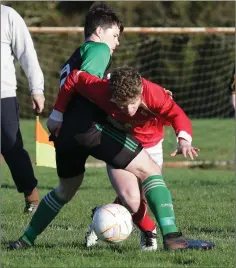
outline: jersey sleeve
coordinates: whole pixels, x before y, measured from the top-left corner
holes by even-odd
[[[104,43],[100,43],[96,42],[97,43],[93,43],[93,45],[87,48],[82,54],[82,62],[80,70],[85,71],[88,73],[95,75],[100,78],[103,78],[105,72],[110,61],[110,50],[108,46]]]
[[[73,71],[69,73],[69,74],[65,79],[60,89],[57,97],[56,102],[53,108],[54,109],[53,111],[55,114],[55,109],[57,112],[64,113],[68,104],[76,92],[74,86],[74,81],[73,79],[74,75],[80,70],[73,70]],[[61,119],[60,121],[62,121]]]
[[[162,87],[143,78],[144,96],[144,100],[151,111],[157,115],[162,117],[168,122],[169,122],[174,129],[177,136],[185,139],[190,142],[192,142],[192,125],[190,120],[185,113],[176,103],[165,91]]]
[[[54,110],[64,113],[67,106],[72,97],[76,92],[96,103],[97,105],[102,106],[103,102],[104,102],[105,96],[109,95],[109,92],[107,80],[103,80],[95,76],[82,71],[77,70],[73,70],[67,77],[65,82],[61,88],[55,105],[54,106]]]
[[[81,72],[77,72],[73,79],[74,83],[75,91],[85,97],[96,103],[98,106],[102,107],[102,106],[109,98],[110,92],[108,86],[108,81],[104,79],[101,79],[95,76],[82,71]]]
[[[32,94],[43,94],[44,88],[44,77],[41,69],[39,63],[32,39],[28,29],[23,19],[13,8],[10,14],[11,32],[11,44],[12,50],[15,56],[19,62],[27,77],[31,93]]]
[[[83,51],[81,51],[82,61],[81,65],[80,70],[96,76],[102,78],[107,67],[110,61],[110,50],[108,46],[104,43],[95,42],[90,45],[92,46],[85,47]],[[76,91],[74,86],[74,81],[73,79],[77,77],[76,74],[78,72],[78,68],[73,70],[64,78],[63,83],[61,83],[61,88],[58,94],[56,102],[53,109],[61,113],[64,113],[68,104],[73,97],[73,95]],[[82,92],[82,88],[78,87],[81,91],[81,94],[87,91]],[[94,89],[98,87],[95,86]]]

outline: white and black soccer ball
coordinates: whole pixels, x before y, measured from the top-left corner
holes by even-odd
[[[133,225],[132,217],[130,213],[124,206],[117,204],[109,204],[102,206],[97,209],[93,217],[93,228],[96,234],[99,239],[105,242],[113,243],[117,243],[122,241],[128,238],[132,231]]]

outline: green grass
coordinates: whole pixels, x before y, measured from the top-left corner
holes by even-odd
[[[27,250],[10,252],[6,251],[7,241],[20,237],[30,218],[22,213],[24,203],[22,195],[16,191],[8,169],[4,163],[1,171],[2,179],[1,201],[2,199],[1,218],[1,261],[2,267],[125,267],[234,267],[235,261],[234,257],[235,251],[235,185],[234,172],[229,170],[209,170],[178,168],[174,169],[164,169],[164,176],[167,184],[172,194],[177,222],[180,229],[186,236],[213,241],[216,243],[216,248],[212,251],[163,252],[162,248],[160,232],[158,234],[159,246],[160,250],[156,252],[141,252],[139,248],[139,231],[135,229],[131,236],[125,241],[115,246],[100,242],[95,248],[88,250],[83,247],[84,235],[90,222],[91,209],[96,205],[110,203],[114,198],[115,194],[109,182],[104,168],[87,168],[85,179],[78,194],[61,212],[55,220],[39,237],[34,248]],[[229,160],[233,159],[234,145],[234,120],[194,120],[193,124],[195,131],[195,144],[201,148],[201,159],[214,159]],[[55,169],[35,167],[35,172],[39,181],[39,186],[41,198],[58,184]],[[33,121],[22,121],[21,124],[25,142],[25,146],[33,157],[35,148],[33,126]],[[166,134],[165,151],[165,158],[169,159],[167,155],[175,146],[173,133],[168,129]]]
[[[234,160],[235,126],[235,121],[232,119],[215,119],[207,120],[192,120],[193,128],[194,132],[193,139],[193,145],[202,149],[197,160]],[[30,120],[21,120],[21,125],[22,133],[25,143],[26,148],[29,152],[33,161],[35,161],[35,140],[34,125],[34,121]],[[164,152],[164,161],[184,160],[182,156],[178,156],[175,158],[170,157],[170,153],[174,151],[176,147],[176,140],[175,135],[171,127],[167,127],[165,131]],[[89,162],[94,161],[94,159],[90,157]],[[43,125],[45,126],[45,120],[42,120]]]
[[[166,181],[172,194],[178,226],[186,235],[195,238],[210,240],[216,242],[216,248],[212,251],[163,252],[160,237],[159,242],[160,250],[156,252],[141,252],[139,248],[139,231],[135,230],[127,240],[117,245],[109,245],[101,242],[97,247],[89,250],[83,247],[84,235],[90,222],[91,209],[96,205],[110,203],[114,198],[114,193],[103,168],[97,169],[91,168],[87,169],[85,180],[80,190],[71,203],[64,208],[55,220],[38,239],[35,248],[27,250],[10,252],[5,250],[8,241],[19,237],[29,221],[29,217],[22,214],[23,204],[22,196],[16,191],[7,168],[3,165],[2,174],[4,178],[2,185],[2,218],[1,222],[2,238],[1,260],[3,267],[125,267],[234,267],[235,237],[234,233],[235,189],[234,173],[230,171],[218,171],[193,169],[166,169],[164,173]],[[39,181],[41,197],[57,185],[57,177],[54,169],[37,167],[35,170]]]

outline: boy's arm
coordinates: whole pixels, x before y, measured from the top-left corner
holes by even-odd
[[[54,106],[54,110],[56,110],[62,113],[64,113],[69,101],[71,100],[72,96],[76,93],[78,93],[94,102],[100,106],[104,99],[104,95],[108,93],[108,85],[106,80],[103,80],[95,76],[79,70],[74,70],[67,76],[66,80],[61,89],[56,102]]]
[[[65,111],[68,104],[76,92],[74,85],[74,78],[73,80],[74,75],[80,70],[74,70],[67,76],[64,82],[61,87],[57,97],[55,105],[54,105],[52,113],[51,113],[49,118],[57,122],[62,122],[63,120],[63,114]]]
[[[145,99],[147,105],[149,109],[157,115],[163,117],[171,124],[175,131],[177,138],[183,138],[191,143],[192,141],[192,126],[191,122],[185,113],[165,91],[165,89],[160,86],[145,79],[143,79],[143,85],[146,92],[147,93]]]
[[[75,73],[73,78],[74,80],[74,85],[76,92],[87,98],[98,105],[101,109],[109,100],[110,92],[108,86],[108,81],[105,79],[101,79],[95,76],[82,71],[77,71],[79,72]]]
[[[44,96],[44,77],[41,69],[39,63],[38,59],[31,36],[27,27],[23,19],[15,10],[11,9],[9,15],[10,33],[9,33],[11,40],[11,45],[12,51],[15,57],[19,62],[27,78],[29,85],[32,102],[32,107],[37,113],[41,113],[44,108],[45,97]]]
[[[166,118],[166,120],[170,122],[179,140],[181,137],[190,143],[192,142],[192,125],[190,120],[184,112],[172,99],[168,98],[168,99],[163,105],[160,109],[160,115]]]
[[[171,122],[173,128],[174,128],[177,138],[178,143],[176,149],[171,155],[173,158],[177,155],[182,154],[186,159],[187,155],[193,161],[195,156],[196,158],[200,149],[192,146],[192,125],[190,120],[184,112],[170,97],[162,107],[160,111],[160,115],[161,114],[167,118],[167,120]]]
[[[108,46],[104,43],[95,43],[90,47],[83,53],[82,62],[81,66],[74,66],[72,72],[76,68],[86,72],[97,76],[98,77],[103,77],[105,71],[110,61],[110,50]],[[50,118],[58,122],[63,122],[63,115],[69,102],[73,98],[74,92],[71,86],[67,88],[69,89],[60,90],[53,110],[50,116]],[[67,76],[61,80],[60,88],[62,88],[71,70],[69,63],[63,68],[69,67],[66,70]],[[58,110],[55,108],[57,106]]]
[[[77,70],[73,70],[67,77],[59,92],[54,108],[48,119],[47,123],[47,127],[50,133],[56,136],[58,135],[60,130],[63,119],[63,114],[65,111],[67,106],[74,94],[80,94],[88,98],[92,101],[98,104],[102,105],[104,99],[104,95],[108,90],[107,82],[106,81],[82,71]]]
[[[192,161],[194,156],[198,156],[197,152],[200,151],[199,149],[194,147],[191,145],[192,141],[192,125],[190,120],[184,112],[166,92],[163,88],[155,84],[148,81],[144,81],[144,86],[150,90],[150,94],[148,96],[147,100],[151,110],[163,117],[169,122],[170,122],[175,131],[178,141],[177,149],[170,155],[174,157],[178,154],[182,154],[186,157],[189,156]]]
[[[44,94],[44,77],[38,61],[38,58],[34,46],[31,36],[27,27],[22,17],[14,10],[11,14],[11,33],[12,45],[11,43],[12,50],[15,56],[19,62],[27,77],[29,84],[31,94]]]

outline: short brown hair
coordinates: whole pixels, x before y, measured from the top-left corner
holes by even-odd
[[[109,87],[112,93],[112,98],[116,101],[120,103],[127,103],[132,100],[133,100],[141,94],[142,86],[142,82],[141,75],[134,69],[130,67],[119,67],[114,70],[111,74],[111,76],[109,82]]]

